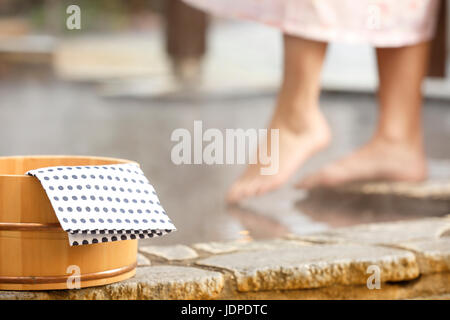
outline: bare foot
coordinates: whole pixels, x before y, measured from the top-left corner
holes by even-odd
[[[278,169],[274,175],[262,175],[262,169],[266,169],[259,159],[257,164],[249,166],[243,175],[230,188],[227,197],[228,203],[235,203],[244,198],[264,193],[274,189],[286,182],[296,169],[315,153],[323,148],[330,142],[330,131],[326,122],[318,107],[320,91],[320,74],[327,46],[325,42],[312,41],[297,37],[284,35],[284,59],[283,78],[278,98],[276,110],[269,127],[267,146],[267,150],[271,150],[272,145],[270,129],[279,129],[278,154],[270,154],[270,158],[278,158]]]
[[[330,140],[330,131],[327,122],[321,113],[317,110],[310,110],[297,121],[295,116],[281,108],[277,108],[268,132],[268,151],[273,142],[270,139],[270,129],[279,129],[279,144],[278,173],[271,175],[261,175],[261,168],[266,167],[259,162],[253,165],[249,165],[244,173],[231,187],[227,195],[227,201],[230,203],[235,203],[245,198],[262,194],[275,189],[287,181],[292,174],[309,158],[314,154],[327,146]],[[272,158],[277,155],[271,155]]]
[[[323,168],[317,172],[303,179],[297,187],[307,189],[322,187],[332,187],[348,183],[360,181],[399,181],[416,182],[424,180],[427,174],[425,155],[422,146],[417,147],[413,147],[409,144],[389,141],[380,138],[376,138],[350,155]]]

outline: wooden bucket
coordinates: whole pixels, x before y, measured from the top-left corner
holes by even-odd
[[[130,278],[135,274],[137,255],[137,240],[129,240],[70,247],[67,234],[63,231],[47,196],[38,179],[23,174],[29,170],[51,166],[101,165],[110,164],[130,163],[132,161],[109,158],[66,156],[31,156],[29,157],[0,157],[0,290],[31,290],[68,289],[67,280],[73,280],[74,270],[79,270],[80,281],[81,287],[97,286],[115,282]]]

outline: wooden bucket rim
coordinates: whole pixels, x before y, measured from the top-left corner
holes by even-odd
[[[31,155],[27,156],[4,156],[0,157],[0,161],[5,160],[24,159],[28,158],[29,159],[46,159],[50,158],[57,159],[80,159],[106,161],[117,162],[117,164],[133,164],[140,165],[135,161],[126,159],[110,157],[90,156],[74,155],[76,156],[66,155]],[[35,177],[23,174],[4,174],[0,173],[0,177],[14,177],[24,179],[30,179]],[[89,166],[95,166],[94,164]]]
[[[66,233],[68,232],[64,231],[59,223],[38,223],[18,222],[0,222],[0,231],[35,231],[58,232],[62,232]]]

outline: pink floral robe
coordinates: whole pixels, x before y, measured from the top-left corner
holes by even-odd
[[[184,0],[189,4],[217,15],[253,20],[273,26],[288,34],[319,41],[331,41],[357,43],[368,43],[377,47],[397,47],[414,44],[429,40],[433,37],[439,5],[439,0]]]

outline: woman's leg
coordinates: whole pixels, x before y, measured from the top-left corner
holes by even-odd
[[[230,188],[227,199],[231,203],[236,202],[244,198],[264,193],[276,188],[286,181],[304,161],[323,148],[329,143],[330,137],[329,129],[325,119],[319,109],[320,75],[327,44],[321,42],[306,40],[301,38],[284,35],[284,71],[283,82],[279,94],[275,111],[269,126],[270,129],[279,129],[279,171],[273,175],[261,175],[260,171],[262,164],[249,165],[245,172]],[[268,133],[267,150],[271,150],[271,144],[277,142],[270,140],[270,130]],[[271,155],[272,159],[278,155]]]
[[[300,183],[299,187],[310,188],[321,186],[331,186],[361,180],[419,181],[426,178],[426,163],[423,144],[423,132],[421,120],[422,94],[422,83],[426,73],[428,61],[429,42],[411,46],[398,48],[377,48],[379,79],[379,119],[376,131],[372,139],[363,147],[345,158],[325,167],[317,173],[306,178]]]

